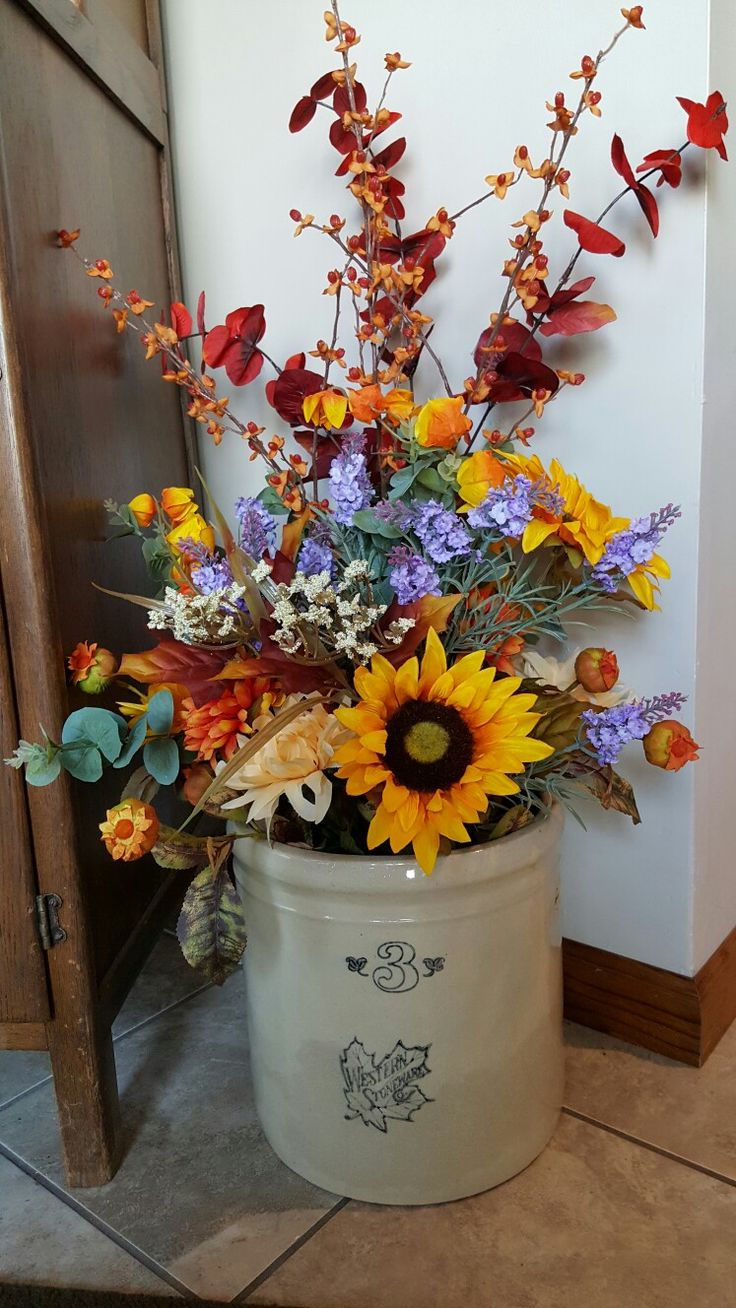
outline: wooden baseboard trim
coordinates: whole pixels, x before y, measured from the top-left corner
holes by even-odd
[[[48,1042],[45,1024],[38,1022],[8,1022],[2,1021],[0,1025],[0,1050],[19,1050],[28,1051],[47,1050]]]
[[[736,932],[736,927],[694,977],[688,977],[571,940],[563,940],[565,1016],[571,1020],[693,1066],[702,1066],[736,1016]]]

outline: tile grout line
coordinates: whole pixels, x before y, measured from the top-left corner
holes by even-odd
[[[146,1025],[154,1021],[159,1017],[212,987],[212,983],[208,982],[169,1004],[164,1008],[155,1013],[150,1015],[113,1037],[113,1044],[117,1043]],[[0,1102],[0,1112],[12,1105],[39,1087],[53,1080],[53,1075],[49,1074],[4,1101]]]
[[[736,1187],[736,1179],[666,1148],[655,1144],[582,1112],[563,1105],[562,1112],[571,1117],[642,1148],[732,1187]]]
[[[295,1254],[301,1249],[339,1213],[352,1201],[348,1198],[344,1197],[339,1200],[266,1267],[257,1275],[230,1301],[231,1305],[245,1305],[249,1297],[291,1258]]]
[[[178,1292],[182,1297],[191,1301],[200,1301],[201,1297],[171,1273],[161,1264],[61,1187],[7,1146],[0,1142],[0,1155],[61,1202],[149,1271]]]

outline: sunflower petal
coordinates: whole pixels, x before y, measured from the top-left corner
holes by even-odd
[[[427,824],[416,834],[413,840],[413,847],[416,858],[425,874],[430,875],[435,865],[439,847],[439,833],[433,825]]]
[[[367,834],[367,848],[373,850],[387,841],[394,824],[395,826],[393,815],[388,812],[381,803],[378,808],[369,826]]]

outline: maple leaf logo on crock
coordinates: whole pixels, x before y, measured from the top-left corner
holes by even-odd
[[[348,1109],[345,1117],[349,1120],[359,1117],[365,1125],[372,1125],[385,1134],[388,1130],[388,1119],[411,1121],[414,1113],[431,1101],[415,1083],[430,1073],[426,1062],[431,1045],[408,1047],[399,1039],[390,1053],[378,1062],[375,1054],[369,1054],[361,1041],[355,1037],[339,1058],[345,1085],[344,1091]]]

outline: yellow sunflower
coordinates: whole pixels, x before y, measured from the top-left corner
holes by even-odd
[[[517,473],[522,473],[534,481],[546,481],[562,499],[560,514],[538,509],[524,531],[521,542],[523,552],[528,553],[542,545],[559,542],[586,559],[593,566],[601,560],[607,539],[627,525],[627,519],[614,517],[608,506],[596,500],[581,482],[572,474],[568,473],[556,459],[551,462],[549,472],[545,469],[538,456],[504,455],[504,461]]]
[[[660,592],[659,579],[669,579],[671,575],[670,567],[664,558],[655,552],[646,563],[637,565],[632,572],[627,575],[626,579],[634,594],[643,606],[649,611],[658,610],[660,606],[656,602]]]
[[[549,745],[528,736],[540,717],[531,711],[536,696],[518,693],[520,678],[497,678],[496,668],[484,668],[485,653],[481,650],[468,654],[448,669],[445,651],[434,629],[429,630],[421,668],[416,657],[408,660],[397,670],[381,655],[374,656],[370,669],[357,669],[354,685],[362,701],[356,706],[335,709],[335,715],[355,736],[336,749],[337,776],[346,780],[349,795],[364,795],[380,790],[380,798],[368,832],[368,848],[373,849],[389,841],[394,854],[411,844],[425,874],[433,871],[441,836],[462,844],[471,840],[464,824],[477,822],[487,809],[490,795],[510,795],[520,789],[508,774],[522,772],[527,763],[548,757],[553,751]]]

